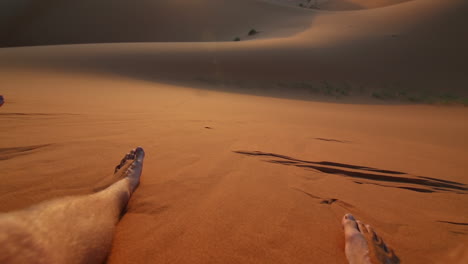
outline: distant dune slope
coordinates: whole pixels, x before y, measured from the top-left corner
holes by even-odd
[[[70,0],[1,0],[0,5],[0,47],[60,44],[127,42],[175,42],[198,41],[229,41],[255,27],[263,29],[269,27],[279,30],[283,27],[299,30],[304,29],[309,25],[303,20],[312,14],[307,10],[286,8],[264,2],[252,0],[199,0],[195,1],[189,0],[82,0],[78,1]]]
[[[209,0],[200,0],[198,4],[205,3],[207,8],[218,7],[218,11],[211,13],[226,12],[232,7],[231,12],[243,10],[242,14],[249,14],[244,17],[232,15],[217,19],[208,19],[204,22],[215,20],[232,26],[232,32],[243,29],[246,36],[251,23],[247,23],[248,18],[262,20],[265,24],[255,28],[262,32],[255,36],[256,40],[248,41],[170,43],[75,45],[13,49],[0,49],[0,67],[22,66],[33,67],[51,67],[62,70],[108,73],[151,81],[165,78],[175,82],[185,78],[193,80],[203,79],[215,84],[232,81],[268,81],[268,87],[277,86],[280,81],[298,82],[313,81],[321,89],[330,89],[328,83],[333,82],[332,87],[350,85],[356,89],[367,88],[371,91],[385,89],[406,94],[413,90],[421,90],[420,96],[426,96],[424,92],[431,89],[442,93],[454,91],[466,94],[468,85],[466,60],[468,41],[468,34],[465,34],[467,22],[468,2],[461,0],[446,1],[430,0],[417,0],[381,8],[344,12],[324,12],[283,6],[255,1],[226,1],[223,7]],[[188,39],[198,34],[202,26],[196,23],[184,34],[179,32],[173,34]],[[95,32],[90,25],[84,33]],[[122,37],[129,32],[120,31]],[[164,13],[175,15],[166,9]],[[173,26],[179,28],[182,22]],[[284,37],[286,32],[293,35]],[[273,11],[281,15],[275,17]]]
[[[183,32],[172,31],[163,36],[178,36],[185,39],[201,38],[203,26],[230,28],[229,37],[240,36],[242,41],[128,43],[56,46],[0,49],[0,68],[23,67],[53,68],[53,70],[118,75],[140,80],[183,84],[194,87],[194,81],[204,87],[208,84],[217,89],[227,88],[249,93],[250,88],[261,90],[280,90],[283,96],[304,97],[292,91],[302,90],[306,95],[314,97],[317,93],[324,94],[330,98],[351,98],[347,95],[384,100],[395,99],[410,103],[416,102],[433,103],[452,101],[468,105],[468,67],[466,63],[468,36],[465,32],[468,24],[468,2],[463,0],[444,1],[432,0],[415,0],[380,8],[351,11],[319,11],[252,0],[232,1],[222,1],[224,6],[208,0],[194,2],[199,9],[204,6],[213,15],[225,12],[226,16],[215,19],[207,15],[203,20],[193,22],[193,26],[185,27],[189,20],[184,20],[172,9],[178,2],[157,2],[166,6],[160,13],[171,14],[174,27],[187,30]],[[96,27],[89,26],[76,36],[88,37]],[[181,8],[181,13],[193,18],[203,16]],[[256,36],[247,36],[247,32],[253,27],[261,32]],[[131,31],[119,31],[121,38],[132,38]],[[44,34],[43,39],[56,41],[60,39]],[[219,20],[222,26],[208,22]],[[61,20],[69,21],[67,15]]]
[[[362,9],[377,8],[386,6],[393,5],[409,1],[414,1],[412,0],[324,0],[316,2],[323,2],[318,4],[319,9],[332,10],[351,10]],[[312,3],[316,0],[311,0]]]
[[[314,9],[327,10],[354,10],[376,8],[383,7],[410,1],[413,0],[264,0],[264,1],[301,7]]]

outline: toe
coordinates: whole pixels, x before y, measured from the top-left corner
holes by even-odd
[[[347,233],[358,232],[358,227],[355,219],[351,214],[347,214],[343,217],[342,222],[342,224],[345,231],[345,233]]]
[[[350,220],[355,221],[355,219],[353,215],[349,213],[348,213],[344,215],[344,219],[346,220]]]
[[[389,249],[383,240],[382,239],[381,245],[382,249],[387,253],[390,253]]]
[[[356,221],[360,232],[364,234],[367,234],[368,232],[367,228],[365,226],[361,221],[358,220]]]
[[[115,168],[114,173],[118,173],[116,172],[121,169],[129,160],[134,160],[135,158],[135,151],[133,150],[125,154],[121,161]]]
[[[347,214],[345,214],[342,219],[342,223],[343,225],[348,222],[354,222],[356,221],[353,215],[349,213]]]
[[[380,240],[378,235],[377,234],[370,225],[365,225],[366,228],[368,232],[374,241],[379,242],[379,240]]]
[[[135,158],[137,161],[142,162],[144,158],[145,154],[144,149],[141,147],[137,147],[135,150]]]

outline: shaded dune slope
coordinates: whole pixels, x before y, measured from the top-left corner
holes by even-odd
[[[363,9],[378,8],[410,1],[413,0],[264,0],[267,1],[282,4],[297,6],[307,8],[325,10],[341,11],[344,10],[358,10]]]
[[[308,26],[303,20],[311,15],[308,10],[292,9],[252,0],[240,0],[236,1],[222,0],[201,0],[197,1],[181,0],[138,0],[134,1],[122,0],[110,0],[98,1],[90,0],[74,1],[68,0],[62,1],[52,0],[42,1],[20,0],[8,0],[0,2],[0,17],[3,17],[0,29],[0,47],[63,44],[92,43],[127,42],[175,42],[198,41],[230,41],[235,37],[246,33],[253,27],[269,27],[277,29],[285,27],[301,30]]]
[[[319,6],[319,8],[329,10],[352,10],[361,9],[378,8],[397,4],[413,0],[326,0],[328,1],[323,1],[322,5]]]
[[[357,89],[369,87],[391,89],[405,94],[408,90],[420,89],[422,94],[432,90],[465,94],[467,85],[466,75],[468,71],[465,61],[468,35],[463,33],[467,21],[468,3],[460,0],[445,2],[433,0],[415,0],[382,8],[345,12],[323,12],[282,6],[255,1],[240,1],[233,10],[251,12],[252,17],[262,20],[269,25],[255,27],[261,32],[256,40],[236,42],[171,43],[71,45],[59,47],[43,47],[3,49],[0,53],[0,67],[50,67],[63,70],[105,73],[152,81],[206,80],[213,85],[234,81],[266,81],[268,86],[279,86],[279,82],[299,82],[300,86],[323,86],[332,81],[334,86],[351,86]],[[239,19],[231,17],[221,19],[233,25],[233,31],[248,31],[247,18]],[[188,34],[173,33],[189,39],[200,33],[203,26],[194,26]],[[217,9],[213,14],[228,10],[231,1],[226,1],[226,6]],[[288,83],[285,87],[292,88],[298,83]],[[272,15],[271,10],[283,14],[279,16]],[[283,33],[293,34],[285,39]],[[196,3],[210,3],[204,0]],[[246,24],[239,26],[237,22]],[[312,81],[303,85],[304,81]],[[119,35],[125,35],[122,30]]]

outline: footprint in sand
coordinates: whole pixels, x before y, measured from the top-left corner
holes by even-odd
[[[290,188],[293,189],[306,195],[314,199],[316,199],[320,200],[320,204],[324,204],[331,205],[335,203],[340,206],[344,208],[349,210],[353,208],[354,208],[354,206],[348,203],[335,198],[324,198],[317,196],[298,188],[292,187]]]

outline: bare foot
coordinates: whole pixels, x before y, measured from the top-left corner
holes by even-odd
[[[401,263],[399,259],[394,253],[375,232],[369,225],[365,225],[359,221],[356,221],[354,217],[350,214],[346,214],[343,218],[342,223],[345,234],[345,254],[350,264],[396,264]]]
[[[123,178],[127,177],[130,181],[132,192],[134,191],[139,184],[141,174],[143,166],[143,162],[145,154],[143,148],[137,147],[136,149],[132,150],[124,156],[120,163],[115,168],[114,174],[119,178]]]

